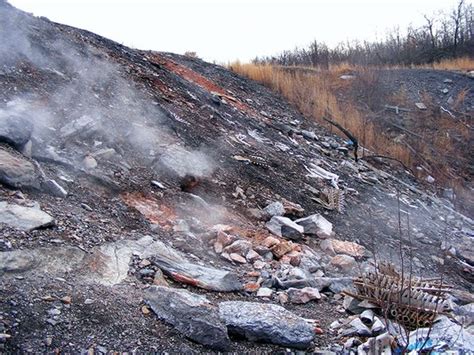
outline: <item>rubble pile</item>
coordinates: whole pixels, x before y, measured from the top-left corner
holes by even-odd
[[[427,193],[408,172],[397,167],[356,162],[345,142],[295,111],[291,106],[265,88],[218,66],[185,56],[131,49],[86,31],[36,18],[0,1],[0,24],[9,56],[0,55],[0,352],[110,353],[115,352],[275,352],[286,348],[330,352],[392,353],[402,349],[468,349],[472,341],[473,220],[457,212],[449,202]],[[424,343],[412,333],[399,335],[401,326],[383,316],[377,306],[343,295],[356,292],[358,276],[373,269],[380,259],[411,268],[414,274],[425,278],[443,275],[446,283],[457,286],[449,296],[452,318],[439,318]],[[448,325],[463,333],[463,342],[440,329]]]

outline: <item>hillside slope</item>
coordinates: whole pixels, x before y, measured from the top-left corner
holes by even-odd
[[[225,340],[210,348],[237,351],[273,351],[290,347],[314,349],[324,348],[340,342],[328,327],[339,316],[341,284],[371,265],[374,257],[400,265],[400,252],[402,248],[405,268],[411,259],[415,274],[426,277],[442,275],[453,285],[472,293],[473,254],[473,221],[453,210],[449,203],[419,190],[409,173],[389,166],[374,167],[365,161],[356,163],[342,140],[302,116],[286,102],[262,86],[215,65],[179,55],[130,49],[95,34],[32,16],[0,2],[0,109],[0,276],[0,329],[3,352],[59,352],[158,351],[194,352],[205,350],[189,328],[173,327],[152,315],[161,311],[157,301],[179,296],[149,285],[166,285],[207,296],[212,305],[188,299],[194,308],[217,308],[224,301],[248,301],[264,303],[281,303],[303,322],[300,338],[278,343],[275,339],[231,337],[230,345]],[[302,234],[298,227],[273,228],[273,234],[265,225],[272,215],[284,214],[292,219],[319,213],[333,225],[318,224],[317,235]],[[320,288],[322,299],[304,304],[289,299],[288,285]],[[315,319],[319,324],[314,340],[300,339],[308,325],[301,319]]]

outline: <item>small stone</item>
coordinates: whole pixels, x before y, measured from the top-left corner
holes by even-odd
[[[256,292],[260,289],[260,285],[256,282],[249,282],[244,285],[244,290],[247,292]]]
[[[236,253],[230,253],[229,255],[231,260],[242,264],[246,264],[246,259],[240,255]]]
[[[315,334],[320,335],[324,334],[324,332],[322,328],[316,327],[314,329]]]
[[[287,293],[285,292],[279,292],[278,295],[278,302],[283,305],[289,302],[289,297]]]
[[[163,273],[159,268],[154,275],[153,284],[159,286],[163,286],[168,287],[169,285],[165,278],[164,277]]]
[[[332,258],[329,265],[339,270],[346,272],[353,270],[356,266],[357,264],[356,260],[352,257],[347,255],[337,255]]]
[[[309,302],[309,301],[322,299],[321,298],[321,296],[319,292],[316,288],[306,287],[305,287],[301,289],[295,288],[289,288],[287,291],[289,298],[290,302],[297,304],[304,304]]]
[[[83,204],[82,202],[80,206],[84,209],[89,212],[93,212],[92,206],[91,208],[89,205],[88,205],[84,203]]]
[[[427,108],[425,104],[420,102],[416,103],[415,102],[415,106],[420,110],[426,110]]]
[[[48,302],[55,301],[56,299],[56,298],[50,295],[45,295],[47,296],[43,296],[42,299],[43,300]]]
[[[53,196],[61,198],[65,198],[68,194],[66,190],[54,180],[52,179],[48,179],[41,184],[42,189]]]
[[[280,258],[293,250],[293,246],[292,242],[286,241],[285,241],[276,245],[271,248],[272,253],[278,258]]]
[[[89,305],[94,303],[94,300],[87,298],[84,302],[84,304]]]
[[[283,216],[285,213],[285,209],[282,203],[280,202],[273,202],[264,208],[264,212],[270,217],[267,218],[270,218],[274,216]]]
[[[82,164],[82,165],[85,169],[90,170],[95,168],[99,165],[98,164],[95,158],[90,155],[88,155],[83,159]]]
[[[51,347],[53,339],[51,336],[47,336],[49,337],[46,337],[45,341],[45,345],[49,347],[50,345]]]
[[[273,247],[273,246],[278,244],[281,242],[278,239],[271,236],[269,236],[263,240],[261,244],[266,247],[269,248]]]
[[[63,302],[65,304],[71,304],[72,300],[70,296],[65,296],[61,298],[61,302]]]
[[[57,321],[53,319],[49,318],[45,321],[48,323],[52,325],[52,326],[56,326],[54,325],[58,324],[58,321]]]
[[[297,224],[290,219],[285,217],[277,216],[273,216],[270,221],[265,224],[266,228],[272,233],[279,237],[283,237],[292,240],[298,240],[302,239],[303,235],[304,229],[303,227]]]
[[[56,316],[61,314],[61,311],[59,309],[55,308],[48,310],[48,314],[52,316]]]
[[[273,293],[273,290],[269,288],[263,287],[257,291],[257,297],[271,297]]]
[[[296,267],[300,265],[302,258],[300,253],[296,254],[298,255],[292,255],[290,259],[290,263],[291,265]]]
[[[259,254],[252,249],[247,253],[246,257],[247,261],[252,262],[253,262],[261,258]]]
[[[320,214],[314,214],[307,217],[296,220],[295,223],[296,223],[304,228],[304,234],[312,235],[316,235],[320,238],[329,238],[334,235],[332,222],[330,222]]]
[[[142,305],[141,310],[144,315],[146,315],[150,314],[150,308],[147,306],[143,306]]]
[[[161,182],[154,180],[152,180],[151,183],[152,186],[155,186],[161,189],[166,189],[166,188]]]
[[[144,259],[139,263],[139,267],[142,268],[146,267],[152,264],[151,263],[148,259]]]
[[[223,251],[230,254],[235,253],[242,255],[246,255],[250,250],[252,247],[252,243],[246,240],[240,239],[235,241],[231,244],[227,246],[223,249]]]
[[[258,261],[255,261],[253,265],[256,270],[260,270],[264,268],[266,264],[266,263],[260,260],[256,260]]]

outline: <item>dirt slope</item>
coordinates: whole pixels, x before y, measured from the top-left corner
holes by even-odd
[[[35,202],[54,219],[54,225],[26,231],[6,223],[0,225],[0,328],[0,333],[9,334],[2,344],[4,353],[39,352],[124,351],[149,352],[155,350],[183,352],[204,351],[203,347],[184,338],[180,333],[143,310],[143,291],[154,281],[141,272],[145,251],[116,245],[122,240],[132,244],[147,235],[170,245],[197,264],[236,273],[244,284],[256,281],[260,272],[249,261],[228,260],[214,250],[215,225],[228,225],[232,236],[250,242],[255,249],[269,235],[261,209],[275,201],[284,202],[286,215],[292,218],[320,213],[333,224],[336,239],[358,242],[379,258],[399,264],[398,212],[402,210],[403,250],[411,255],[417,276],[443,275],[458,287],[472,292],[472,220],[453,211],[451,204],[420,191],[408,173],[391,166],[374,167],[366,162],[355,163],[343,141],[300,115],[282,99],[261,86],[213,64],[178,55],[131,49],[86,31],[33,17],[0,3],[0,22],[4,28],[0,58],[0,120],[18,116],[33,126],[30,146],[14,147],[4,139],[0,150],[14,156],[25,166],[32,164],[37,183],[15,185],[2,180],[0,200],[29,208]],[[339,299],[329,292],[317,303],[285,306],[302,317],[317,319],[324,335],[317,335],[311,349],[322,348],[337,342],[327,328],[338,316]],[[345,271],[332,268],[327,253],[321,249],[319,237],[300,236],[292,247],[296,259],[271,257],[264,268],[269,274],[302,257],[298,254],[309,246],[319,255],[320,269],[327,276],[353,276],[358,267]],[[254,293],[243,290],[229,293],[206,291],[167,276],[172,287],[187,287],[217,303],[223,300],[249,300],[274,303],[279,300],[257,298]],[[230,351],[284,351],[283,347],[233,339]],[[128,253],[125,274],[116,276],[121,282],[107,284],[105,270],[122,271],[117,249]],[[339,210],[327,200],[336,187],[344,193],[344,208]],[[52,178],[67,191],[67,196],[44,182]],[[109,246],[115,247],[115,261],[107,256]],[[366,267],[370,262],[365,255],[358,265]],[[407,214],[411,231],[407,234]]]

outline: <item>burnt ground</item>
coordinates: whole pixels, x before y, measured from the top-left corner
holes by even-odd
[[[0,98],[3,111],[17,110],[35,123],[31,159],[38,162],[47,176],[53,177],[67,188],[68,197],[58,198],[36,189],[0,187],[0,199],[21,204],[35,201],[57,221],[53,227],[24,232],[0,225],[0,247],[3,252],[75,246],[87,252],[105,243],[151,235],[204,262],[235,271],[242,275],[251,270],[251,265],[240,266],[219,257],[208,244],[181,235],[173,229],[182,218],[194,224],[193,234],[203,237],[217,223],[231,225],[236,235],[256,243],[269,234],[262,221],[252,215],[252,210],[282,199],[301,205],[305,215],[321,213],[333,224],[337,239],[359,242],[381,259],[400,264],[400,239],[398,213],[402,210],[402,237],[405,260],[412,260],[417,275],[429,277],[441,274],[457,288],[472,292],[472,220],[454,211],[451,202],[436,197],[417,182],[409,172],[382,162],[355,162],[351,155],[333,147],[343,147],[344,142],[324,128],[306,119],[280,97],[262,86],[218,66],[193,58],[167,53],[133,50],[89,32],[30,16],[0,4],[1,19],[9,25],[10,56],[2,58],[0,70]],[[51,278],[48,274],[10,273],[2,267],[0,320],[6,333],[11,335],[4,344],[3,352],[53,352],[74,353],[85,350],[204,352],[204,348],[186,339],[170,327],[141,311],[143,290],[148,284],[131,275],[122,283],[110,287],[80,282],[72,274]],[[339,316],[340,301],[331,295],[318,302],[285,306],[301,316],[318,320],[324,334],[317,336],[312,350],[338,342],[328,330],[328,325]],[[339,176],[338,187],[345,192],[345,208],[341,211],[326,209],[318,200],[331,185],[328,181],[307,176],[311,162]],[[237,352],[284,352],[282,347],[235,340],[231,350]],[[60,129],[84,116],[93,117],[98,126],[68,136]],[[205,209],[188,193],[180,190],[181,177],[186,173],[194,174],[200,183],[191,192],[207,202]],[[231,299],[256,300],[255,295],[245,292],[215,293],[193,289],[216,301]],[[54,325],[46,321],[53,302],[61,311]],[[95,156],[98,164],[95,169],[83,169],[84,157]],[[43,299],[49,295],[55,297],[71,296],[71,304]],[[308,238],[301,242],[318,251],[320,239]],[[96,154],[104,148],[115,150],[111,155]],[[318,138],[308,138],[302,131],[312,131]],[[152,179],[161,182],[165,189],[151,185]],[[408,232],[406,214],[410,216]]]

